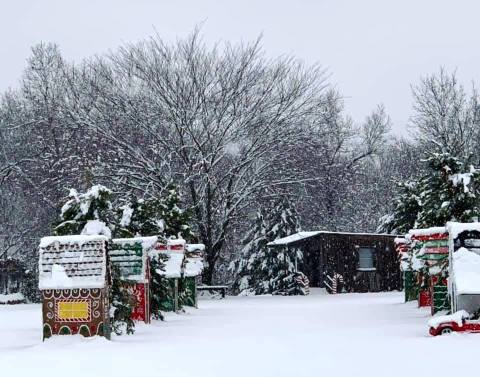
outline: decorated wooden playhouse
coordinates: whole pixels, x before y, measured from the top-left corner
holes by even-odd
[[[187,244],[185,254],[183,268],[183,279],[185,299],[185,305],[194,307],[198,307],[198,299],[197,286],[201,279],[201,275],[204,267],[203,258],[203,254],[206,247],[202,244]]]
[[[164,277],[168,280],[169,288],[169,294],[161,304],[161,309],[165,311],[179,311],[179,296],[180,280],[182,277],[186,241],[182,239],[175,239],[173,240],[168,240],[166,244],[165,243],[157,242],[154,249],[150,254],[152,258],[156,258],[159,255],[163,255],[165,259],[164,263],[166,267],[162,270],[157,270],[156,272]]]
[[[113,239],[110,254],[110,260],[113,266],[118,267],[122,281],[131,291],[132,296],[135,297],[135,307],[133,308],[132,319],[150,323],[150,299],[149,295],[150,289],[150,267],[148,255],[155,246],[157,242],[157,237],[140,237],[134,238]]]
[[[478,313],[480,309],[480,223],[461,223],[449,222],[447,226],[449,233],[449,291],[451,298],[451,308],[452,312],[456,312],[460,310],[464,310],[471,314]]]
[[[449,234],[446,227],[432,227],[424,229],[414,229],[409,231],[410,241],[410,247],[412,251],[414,260],[412,262],[413,268],[416,272],[418,295],[418,302],[420,307],[427,306],[431,307],[432,314],[449,309],[449,302],[447,285],[448,271],[448,246]]]
[[[108,242],[106,237],[101,235],[91,236],[79,235],[77,236],[42,237],[39,248],[39,287],[42,297],[43,329],[43,339],[48,338],[54,335],[80,334],[87,337],[95,335],[110,337],[109,308],[109,283],[110,278],[108,260]]]
[[[417,278],[417,274],[412,265],[411,240],[410,236],[406,235],[405,237],[397,237],[394,241],[396,250],[398,254],[398,258],[400,262],[400,269],[403,275],[403,282],[405,297],[405,302],[417,300],[418,295],[418,291],[416,282]]]

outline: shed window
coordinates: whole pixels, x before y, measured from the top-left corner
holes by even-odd
[[[373,270],[375,269],[374,262],[374,249],[372,248],[359,248],[358,251],[359,259],[358,266],[358,270]]]

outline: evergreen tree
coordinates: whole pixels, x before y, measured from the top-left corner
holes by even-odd
[[[116,234],[120,237],[132,237],[136,235],[143,235],[141,236],[153,235],[162,236],[166,238],[174,238],[181,237],[189,241],[195,240],[190,224],[191,220],[189,211],[182,209],[182,204],[180,195],[175,185],[171,182],[167,187],[165,195],[159,198],[153,197],[146,199],[138,199],[133,197],[120,206],[117,212],[117,221]]]
[[[115,233],[117,237],[125,238],[139,236],[149,236],[154,235],[163,237],[165,226],[163,218],[163,207],[161,201],[155,198],[151,198],[146,200],[133,197],[122,205],[119,208],[117,212],[117,224],[115,228]]]
[[[257,262],[259,258],[258,254],[264,250],[268,242],[266,236],[266,224],[264,218],[264,214],[262,210],[258,210],[255,215],[252,228],[250,230],[242,241],[244,246],[240,254],[239,258],[230,265],[230,270],[237,275],[233,286],[234,290],[243,294],[254,293],[254,288],[257,283],[255,277]]]
[[[245,246],[239,259],[232,267],[236,269],[238,275],[236,283],[237,289],[242,293],[269,294],[283,294],[288,295],[308,293],[308,280],[304,274],[299,271],[303,256],[300,250],[288,247],[276,248],[267,247],[267,243],[276,239],[288,236],[299,231],[300,227],[297,213],[288,198],[282,198],[273,206],[273,210],[266,216],[259,212],[256,216],[254,224],[245,241]]]
[[[421,228],[444,225],[447,221],[472,222],[478,221],[480,213],[480,172],[471,165],[468,160],[464,161],[447,153],[433,153],[427,158],[428,170],[426,174],[417,181],[407,183],[400,185],[400,192],[395,201],[394,209],[392,214],[384,218],[379,230],[395,233],[404,233],[413,228]]]
[[[418,182],[414,181],[407,181],[398,183],[398,195],[394,200],[394,206],[393,213],[382,218],[381,223],[377,230],[379,232],[383,232],[395,234],[404,234],[414,227],[416,223],[417,217],[420,211],[420,204],[418,194]]]
[[[420,191],[419,198],[421,210],[419,211],[416,223],[416,227],[425,227],[445,224],[448,221],[470,222],[477,221],[480,211],[480,192],[478,184],[480,181],[480,174],[468,161],[462,162],[461,160],[446,153],[438,154],[436,153],[428,157],[427,162],[431,173],[422,179],[419,186]]]
[[[115,229],[116,236],[121,237],[150,236],[156,236],[165,243],[170,238],[182,237],[190,241],[195,239],[189,223],[190,219],[189,212],[181,209],[181,199],[176,187],[171,182],[167,187],[166,194],[160,198],[137,199],[133,197],[120,206],[116,216],[117,222]],[[167,255],[158,254],[150,259],[151,267],[150,304],[152,314],[154,318],[163,320],[162,303],[171,300],[171,292],[168,280],[159,272],[164,270]],[[188,294],[183,289],[184,285],[181,279],[179,290],[179,307],[182,303],[182,299]]]
[[[167,187],[166,195],[161,200],[161,212],[165,227],[164,232],[166,238],[183,238],[188,242],[192,242],[196,239],[190,226],[191,220],[191,216],[189,211],[182,208],[182,203],[181,196],[177,187],[171,182]]]
[[[134,333],[135,323],[131,318],[133,310],[132,308],[136,306],[136,299],[133,293],[133,284],[122,280],[119,268],[111,264],[111,269],[112,283],[109,294],[110,294],[110,320],[112,328],[116,335],[121,335],[125,333],[129,335]]]
[[[56,225],[53,232],[58,235],[80,234],[85,233],[88,229],[86,227],[88,222],[97,221],[93,224],[103,227],[98,234],[103,234],[110,238],[111,236],[111,229],[107,224],[112,224],[112,211],[111,196],[112,192],[107,188],[101,185],[94,185],[86,193],[78,193],[75,189],[71,189],[67,198],[61,209],[60,220]]]
[[[54,229],[55,235],[85,234],[92,235],[97,234],[101,234],[111,239],[111,230],[115,228],[112,223],[113,217],[111,200],[111,191],[107,188],[101,185],[94,185],[85,193],[79,193],[75,190],[71,189],[65,203],[61,209],[59,224]],[[110,266],[111,284],[109,293],[110,299],[110,317],[112,329],[118,336],[125,332],[131,335],[134,331],[134,323],[131,318],[135,298],[131,292],[131,288],[128,283],[121,281],[119,272],[114,266]]]
[[[169,281],[163,275],[158,272],[165,271],[165,261],[169,258],[165,255],[159,253],[150,258],[151,279],[150,282],[150,307],[153,318],[157,319],[164,320],[164,316],[162,312],[163,308],[163,302],[172,302],[171,291],[169,285]]]

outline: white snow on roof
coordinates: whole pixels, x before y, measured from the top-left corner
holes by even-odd
[[[184,276],[190,277],[197,276],[201,275],[202,272],[204,267],[203,260],[203,258],[187,258],[185,262],[184,272]]]
[[[85,243],[97,241],[108,241],[107,237],[103,235],[68,235],[64,236],[52,236],[44,237],[41,239],[39,247],[41,248],[45,248],[49,246],[54,243],[63,244],[61,245],[68,244],[72,245],[76,244],[81,246]]]
[[[277,239],[267,244],[267,246],[285,245],[298,241],[317,235],[321,233],[320,231],[303,231],[291,235],[289,236]]]
[[[429,228],[417,229],[413,229],[409,231],[409,235],[412,236],[430,236],[428,235],[447,233],[448,231],[446,227],[431,227]]]
[[[464,223],[452,222],[448,222],[446,227],[447,227],[449,234],[450,238],[453,239],[457,238],[459,234],[465,231],[476,231],[480,232],[480,223]]]
[[[192,252],[197,250],[201,251],[205,251],[205,245],[203,244],[186,244],[186,248],[187,252]]]
[[[452,254],[452,265],[454,273],[453,275],[456,293],[459,295],[464,294],[480,294],[480,255],[477,254],[462,247]]]
[[[119,244],[133,244],[137,242],[141,242],[142,244],[142,248],[146,250],[153,249],[158,241],[158,237],[156,236],[151,236],[149,237],[141,237],[123,238],[119,238],[113,239],[113,242]]]
[[[157,269],[157,273],[168,278],[180,278],[182,274],[182,266],[184,257],[183,253],[174,252],[170,252],[165,254],[170,258],[164,262],[165,266],[164,271],[158,270]]]
[[[185,240],[180,238],[181,239],[168,239],[167,242],[168,245],[185,245],[186,243],[186,241]]]
[[[73,236],[46,237],[41,240],[39,254],[39,289],[43,290],[48,289],[71,289],[94,288],[103,288],[106,283],[106,253],[107,237],[99,235],[94,236],[78,235]]]
[[[398,245],[400,244],[404,244],[406,243],[406,239],[405,238],[397,237],[394,239],[394,243]]]
[[[358,236],[386,236],[395,237],[394,235],[375,233],[365,233],[343,232],[321,231],[302,231],[283,238],[280,238],[268,243],[267,246],[272,246],[285,245],[315,236],[321,234],[336,234]]]

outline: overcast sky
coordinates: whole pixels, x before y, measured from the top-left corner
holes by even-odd
[[[379,103],[383,103],[392,119],[395,132],[405,134],[411,111],[411,84],[418,82],[422,75],[438,72],[440,65],[455,71],[463,83],[469,86],[472,80],[480,83],[480,22],[480,1],[402,0],[316,0],[236,0],[188,0],[182,1],[124,0],[0,0],[0,91],[17,85],[32,45],[42,41],[57,42],[68,59],[74,60],[115,49],[118,45],[147,37],[157,31],[166,41],[187,36],[195,26],[203,22],[202,32],[206,42],[252,40],[263,32],[263,45],[268,55],[293,54],[309,63],[319,63],[328,69],[331,75],[330,81],[345,95],[348,111],[358,123]]]

